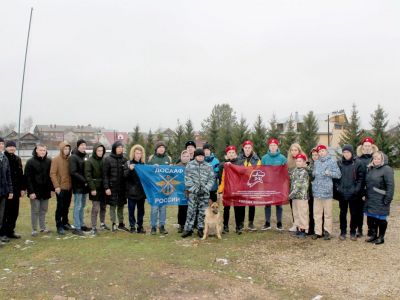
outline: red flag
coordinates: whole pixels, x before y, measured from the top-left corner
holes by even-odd
[[[224,205],[235,206],[244,206],[253,205],[257,206],[274,205],[288,204],[289,186],[289,178],[287,165],[281,166],[254,166],[250,167],[238,166],[231,164],[225,164],[224,169],[224,186],[223,199]]]

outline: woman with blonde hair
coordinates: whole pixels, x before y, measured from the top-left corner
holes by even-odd
[[[130,228],[130,233],[144,233],[146,232],[143,227],[143,220],[145,212],[144,206],[146,197],[140,179],[137,174],[135,170],[135,164],[145,164],[145,150],[143,146],[137,144],[132,147],[130,151],[129,159],[127,162],[128,167],[125,171],[126,185],[126,189],[128,200],[128,208]],[[137,206],[137,220],[135,217],[135,209]]]
[[[296,167],[296,156],[300,154],[305,155],[305,154],[301,147],[299,143],[293,143],[290,147],[288,151],[287,160],[288,169],[289,173],[289,178]],[[289,201],[292,213],[293,226],[288,230],[291,232],[296,232],[298,228],[296,227],[298,227],[295,223],[293,215],[292,201],[290,198]]]

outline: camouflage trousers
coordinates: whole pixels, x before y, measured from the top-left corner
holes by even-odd
[[[186,231],[192,231],[196,220],[197,220],[197,228],[202,230],[204,228],[205,210],[207,209],[208,205],[209,198],[209,194],[201,195],[201,196],[194,194],[190,194],[189,197],[188,204],[188,208],[186,221],[184,229]]]

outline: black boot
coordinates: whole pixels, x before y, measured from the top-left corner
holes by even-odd
[[[374,244],[378,245],[379,244],[383,244],[384,242],[384,238],[387,227],[387,221],[385,220],[379,220],[379,236],[374,242]]]

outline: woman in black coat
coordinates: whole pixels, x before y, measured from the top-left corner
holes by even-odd
[[[384,238],[387,227],[387,217],[390,212],[390,206],[394,193],[394,173],[392,168],[388,164],[388,158],[383,152],[379,151],[373,154],[371,163],[368,166],[368,171],[366,177],[366,195],[367,193],[365,208],[366,215],[371,218],[371,224],[369,229],[372,235],[365,241],[377,244],[384,244]]]

